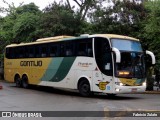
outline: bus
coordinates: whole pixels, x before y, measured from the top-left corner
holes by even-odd
[[[8,45],[5,49],[4,68],[4,74],[5,80],[11,82],[15,82],[17,87],[21,87],[28,88],[29,85],[34,85],[47,86],[57,88],[74,90],[78,90],[82,96],[88,96],[95,92],[98,93],[105,93],[109,95],[115,95],[121,93],[144,92],[146,88],[146,79],[145,56],[148,55],[151,59],[151,63],[155,65],[155,58],[154,54],[150,51],[144,51],[139,40],[138,39],[126,36],[111,34],[97,34],[91,35],[85,34],[77,37],[71,36],[59,36],[39,39],[34,42],[27,43],[13,44]]]

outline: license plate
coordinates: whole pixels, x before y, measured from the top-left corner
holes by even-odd
[[[132,88],[131,91],[133,92],[137,92],[137,88]]]

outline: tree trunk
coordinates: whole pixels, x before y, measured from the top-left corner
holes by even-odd
[[[154,72],[154,71],[153,67],[149,67],[147,70],[147,85],[146,90],[149,91],[153,91],[153,86],[154,80],[152,76]]]

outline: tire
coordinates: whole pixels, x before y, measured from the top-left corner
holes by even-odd
[[[116,96],[116,94],[107,94],[108,97],[112,98]]]
[[[29,88],[28,79],[28,77],[26,75],[22,77],[22,87],[25,88]]]
[[[22,83],[21,85],[21,80],[19,75],[16,75],[15,78],[16,87],[21,87]]]
[[[78,86],[79,93],[83,96],[86,97],[91,95],[90,86],[88,81],[86,80],[84,80],[80,82]]]

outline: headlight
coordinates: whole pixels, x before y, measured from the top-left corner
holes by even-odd
[[[146,86],[146,82],[142,82],[144,83],[141,85]]]
[[[117,91],[115,92],[119,92],[121,90],[116,88],[115,90]]]
[[[124,86],[124,84],[120,82],[116,82],[115,84],[120,86]]]

